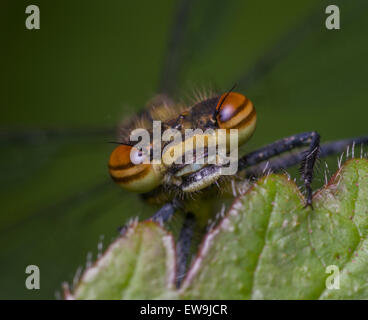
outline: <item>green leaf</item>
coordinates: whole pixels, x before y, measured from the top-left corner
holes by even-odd
[[[227,214],[214,229],[207,234],[181,288],[177,291],[173,290],[175,255],[171,236],[160,227],[151,223],[140,223],[130,228],[128,235],[117,240],[93,268],[87,270],[75,292],[74,298],[155,298],[216,299],[368,299],[368,159],[354,159],[349,161],[334,175],[329,184],[314,195],[314,210],[304,208],[304,199],[294,182],[282,175],[269,175],[259,180],[246,194],[235,200]],[[327,289],[326,282],[331,275],[335,280],[329,282],[339,285],[339,289]],[[329,265],[339,269],[339,282],[335,273],[326,272]]]
[[[133,222],[129,227],[124,237],[121,237],[113,243],[101,258],[97,261],[95,265],[87,270],[81,279],[79,284],[75,291],[74,295],[67,298],[86,299],[171,299],[175,298],[175,294],[173,290],[175,282],[175,257],[174,240],[170,234],[153,222],[147,222],[138,224]]]

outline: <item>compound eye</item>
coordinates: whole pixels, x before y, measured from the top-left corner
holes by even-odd
[[[250,138],[253,133],[255,129],[256,123],[256,112],[252,102],[245,96],[239,93],[233,92],[222,94],[219,100],[218,104],[216,108],[217,112],[217,121],[219,128],[224,129],[238,129],[239,139],[239,143],[243,143]]]
[[[152,190],[161,184],[161,176],[150,163],[143,163],[146,158],[143,152],[133,147],[125,145],[120,145],[114,149],[110,156],[109,163],[109,172],[113,180],[126,190],[142,193],[147,192]]]

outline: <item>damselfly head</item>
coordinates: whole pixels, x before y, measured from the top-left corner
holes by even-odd
[[[152,139],[153,135],[154,121],[161,121],[160,129],[174,129],[182,139],[177,142],[171,140],[162,141],[159,154],[161,162],[147,161],[147,154],[137,149],[128,142],[118,146],[111,154],[109,164],[109,172],[114,181],[127,190],[143,193],[149,192],[162,185],[187,193],[194,192],[207,187],[218,180],[222,176],[221,169],[225,160],[218,154],[211,154],[211,145],[209,141],[214,141],[215,148],[220,146],[219,134],[225,132],[225,139],[228,143],[233,137],[232,133],[236,130],[236,147],[245,143],[252,135],[256,126],[256,113],[251,101],[242,94],[234,92],[228,92],[221,95],[206,99],[197,103],[193,107],[183,108],[182,104],[178,106],[166,98],[154,99],[154,103],[144,111],[140,115],[136,120],[123,128],[124,135],[122,140],[129,141],[129,133],[144,123],[143,129],[147,129]],[[204,142],[204,151],[200,153],[194,146],[202,138]],[[193,159],[187,160],[186,155],[190,151],[193,155]],[[185,133],[189,130],[195,131],[189,138]],[[151,148],[148,157],[152,159]],[[225,151],[225,155],[229,153],[229,147]],[[181,158],[184,162],[177,164]]]

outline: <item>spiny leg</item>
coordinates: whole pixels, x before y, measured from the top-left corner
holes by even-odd
[[[264,162],[258,164],[251,167],[247,168],[245,174],[246,178],[251,178],[260,176],[267,170],[275,172],[294,166],[300,163],[305,155],[304,150],[302,152],[291,154],[278,158],[272,159],[266,163]],[[319,158],[323,158],[334,154],[338,154],[346,150],[348,146],[352,146],[352,150],[354,149],[353,145],[357,146],[361,146],[368,145],[368,136],[363,136],[365,137],[360,137],[329,142],[321,145],[319,154]]]
[[[150,218],[146,219],[146,221],[154,221],[159,223],[163,223],[169,220],[175,212],[175,211],[181,207],[181,203],[178,200],[174,199],[173,201],[165,203],[162,207],[153,214]],[[118,228],[118,232],[123,236],[125,234],[128,227],[127,225]]]
[[[245,174],[245,178],[250,179],[260,177],[267,172],[278,172],[284,169],[300,164],[304,156],[304,151],[302,151],[297,153],[284,156],[269,160],[270,161],[260,163],[256,165],[250,167],[246,169]]]
[[[306,206],[312,206],[312,192],[311,185],[313,178],[313,169],[319,154],[320,144],[319,146],[320,138],[319,133],[312,131],[291,136],[277,141],[246,155],[239,160],[239,170],[252,166],[288,151],[305,146],[309,146],[309,148],[303,155],[300,162],[301,164],[300,172],[306,189],[307,195]]]
[[[190,252],[191,242],[193,237],[193,233],[195,222],[195,217],[191,212],[187,213],[181,230],[179,236],[176,248],[177,274],[176,285],[178,289],[184,277],[186,272],[188,259]]]
[[[169,220],[175,212],[180,206],[181,205],[179,201],[175,199],[174,200],[165,204],[157,211],[156,211],[152,217],[147,220],[149,220],[161,223],[163,223]]]
[[[327,157],[327,156],[340,153],[346,150],[348,146],[352,146],[352,150],[354,151],[355,146],[361,145],[360,146],[368,145],[368,136],[363,136],[361,137],[351,138],[347,139],[339,140],[323,144],[321,147],[320,157]]]

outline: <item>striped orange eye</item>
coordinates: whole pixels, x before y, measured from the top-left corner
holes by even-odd
[[[218,104],[216,108],[217,114],[217,121],[219,128],[224,129],[238,129],[239,139],[239,144],[242,144],[248,140],[251,136],[255,130],[256,124],[256,112],[252,102],[245,96],[241,94],[234,92],[230,92],[222,95],[219,100]]]
[[[143,163],[145,159],[142,153],[133,147],[125,145],[120,145],[114,149],[110,156],[109,163],[109,172],[113,180],[126,190],[142,193],[147,192],[152,190],[161,184],[161,176],[154,166],[149,163]]]

